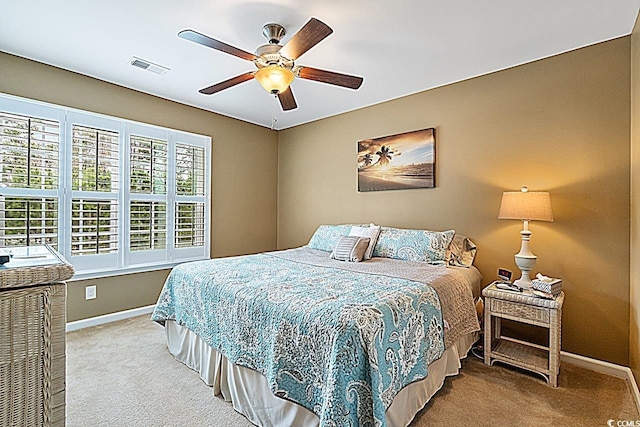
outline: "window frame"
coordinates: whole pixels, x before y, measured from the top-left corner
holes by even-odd
[[[0,93],[0,111],[9,113],[58,121],[59,127],[58,190],[0,188],[1,195],[34,198],[55,197],[58,202],[58,250],[77,270],[72,280],[82,280],[170,268],[181,262],[210,258],[211,216],[211,141],[210,137],[109,116],[17,97]],[[118,164],[119,180],[116,192],[84,191],[72,190],[72,163],[73,159],[72,130],[74,125],[114,131],[118,132]],[[118,250],[113,254],[71,255],[72,200],[79,198],[116,200],[118,204],[117,216],[118,226]],[[132,193],[130,186],[131,161],[130,155],[130,139],[132,135],[167,141],[167,194],[148,194]],[[132,200],[161,202],[166,203],[166,249],[130,250],[131,213],[130,204]],[[204,196],[176,196],[175,157],[176,144],[186,144],[204,149],[205,176]],[[204,203],[204,245],[180,249],[175,246],[175,208],[178,201]]]

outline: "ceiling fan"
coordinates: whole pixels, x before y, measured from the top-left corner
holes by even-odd
[[[290,86],[295,77],[306,79],[353,89],[359,89],[364,78],[295,64],[298,58],[333,32],[331,28],[316,18],[311,18],[284,46],[280,45],[280,41],[286,34],[285,30],[280,24],[270,23],[263,26],[263,34],[270,43],[258,47],[255,54],[243,50],[189,29],[184,30],[178,33],[179,37],[252,62],[257,66],[257,71],[248,72],[199,90],[201,94],[211,95],[255,78],[269,92],[277,96],[284,111],[292,110],[298,107]]]

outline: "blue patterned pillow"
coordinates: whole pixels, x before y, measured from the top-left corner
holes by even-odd
[[[450,230],[442,232],[424,230],[389,228],[391,227],[382,227],[380,234],[373,253],[373,257],[383,257],[404,260],[416,261],[432,263],[443,263],[445,259],[447,249],[455,234],[455,230]]]
[[[339,239],[343,236],[347,236],[351,229],[352,225],[320,225],[311,238],[307,246],[313,249],[324,250],[322,251],[332,252]]]

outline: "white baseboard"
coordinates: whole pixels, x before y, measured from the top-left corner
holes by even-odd
[[[154,305],[147,306],[99,316],[80,320],[66,323],[66,332],[70,332],[89,327],[117,321],[142,315],[152,313],[155,307],[155,303]]]
[[[624,379],[628,382],[638,410],[640,413],[640,392],[638,385],[630,368],[625,366],[615,364],[563,351],[561,351],[561,361],[598,372]]]

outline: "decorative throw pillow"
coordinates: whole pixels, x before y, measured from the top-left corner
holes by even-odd
[[[307,246],[313,249],[324,250],[322,251],[331,252],[334,248],[338,240],[343,236],[347,235],[351,229],[351,225],[320,225],[311,238]]]
[[[356,236],[343,236],[338,241],[330,256],[330,258],[341,261],[356,262],[362,261],[370,240],[369,238]]]
[[[453,266],[470,267],[473,263],[477,249],[476,245],[469,239],[463,235],[456,234],[450,244],[446,254],[446,260],[447,264]]]
[[[353,236],[368,237],[370,240],[366,251],[364,257],[365,261],[371,259],[375,245],[377,241],[380,231],[380,226],[375,225],[374,223],[369,226],[352,226],[348,236]]]
[[[454,229],[442,232],[435,231],[391,228],[383,226],[374,249],[373,256],[390,258],[404,260],[426,262],[434,264],[443,264],[445,261],[446,252],[455,233]]]

